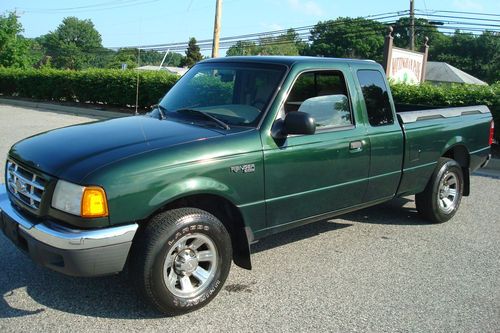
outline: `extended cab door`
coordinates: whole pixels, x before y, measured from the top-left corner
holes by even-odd
[[[404,146],[402,129],[396,118],[389,89],[383,73],[376,68],[359,68],[355,69],[356,75],[364,102],[365,117],[368,121],[367,128],[367,132],[371,147],[369,181],[367,192],[363,201],[368,202],[388,199],[394,196],[396,192],[400,181],[402,170],[403,152]]]
[[[267,219],[270,228],[349,207],[361,203],[367,187],[370,149],[364,126],[356,123],[352,94],[357,97],[347,65],[339,65],[337,69],[313,70],[304,71],[297,75],[288,96],[281,106],[277,118],[283,119],[287,113],[296,111],[307,112],[315,119],[317,126],[315,135],[293,135],[281,140],[267,140],[268,146],[264,145],[265,183]]]

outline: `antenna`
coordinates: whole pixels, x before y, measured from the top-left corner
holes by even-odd
[[[135,115],[138,115],[138,107],[139,89],[140,75],[140,70],[137,69],[137,77],[136,94],[135,111]],[[138,48],[138,56],[137,60],[138,68],[140,65],[140,48]]]

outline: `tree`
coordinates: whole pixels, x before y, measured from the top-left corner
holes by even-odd
[[[16,14],[11,12],[6,15],[0,15],[0,66],[11,67],[27,67],[31,66],[34,60],[30,53],[32,42],[19,34],[23,31],[21,23],[18,20]]]
[[[446,42],[447,36],[438,31],[437,27],[429,22],[428,20],[421,18],[415,18],[415,50],[418,51],[425,42],[425,37],[429,37],[429,52],[431,53],[436,45]],[[402,17],[396,21],[396,22],[393,26],[394,45],[398,47],[410,49],[410,17]]]
[[[169,52],[166,57],[164,62],[163,66],[170,66],[177,67],[181,66],[182,60],[183,62],[183,57],[181,54],[173,52]]]
[[[275,37],[272,36],[260,38],[258,44],[252,41],[239,41],[228,49],[226,55],[231,56],[244,55],[242,56],[251,55],[299,55],[301,50],[307,45],[300,39],[294,29],[289,29],[286,33]]]
[[[100,34],[95,28],[91,20],[81,20],[75,17],[66,17],[55,31],[42,36],[40,39],[41,44],[46,48],[48,55],[52,57],[52,62],[57,68],[80,69],[90,67],[99,55],[99,53],[105,51],[102,46],[102,40]]]
[[[284,34],[280,35],[276,37],[265,37],[260,39],[260,46],[261,48],[260,53],[263,55],[287,55],[291,56],[295,55],[299,55],[299,47],[302,42],[298,36],[294,29],[290,29]]]
[[[242,56],[257,55],[260,53],[260,49],[258,45],[254,42],[250,41],[238,41],[237,43],[233,45],[227,50],[226,55],[227,56]]]
[[[140,65],[153,65],[158,66],[160,65],[164,55],[164,52],[160,52],[153,50],[141,50],[140,55]]]
[[[106,65],[105,67],[108,68],[121,69],[122,64],[126,64],[128,69],[132,69],[137,67],[137,53],[138,53],[137,49],[129,48],[122,48],[112,54],[110,61]]]
[[[384,38],[386,28],[382,23],[375,21],[362,18],[356,18],[340,17],[339,19],[320,22],[311,30],[311,35],[310,39],[311,43],[310,47],[303,52],[308,55],[335,57],[364,58],[382,61],[383,52]]]
[[[446,39],[437,45],[429,55],[430,60],[446,62],[470,74],[488,82],[493,83],[500,79],[500,33],[487,31],[478,36],[471,33],[463,33],[457,30],[454,35],[450,36]]]
[[[182,62],[182,66],[192,67],[195,64],[203,59],[203,57],[200,51],[200,49],[195,38],[193,37],[189,39],[188,47],[185,53],[186,55]]]

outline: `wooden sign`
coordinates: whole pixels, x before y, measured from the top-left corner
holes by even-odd
[[[423,52],[419,52],[393,47],[392,27],[389,27],[389,30],[385,40],[384,57],[384,67],[387,77],[396,82],[410,84],[418,84],[425,81],[425,69],[427,61],[428,51],[428,38],[426,37],[423,47]]]

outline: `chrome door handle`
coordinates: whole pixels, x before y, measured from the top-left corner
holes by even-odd
[[[350,151],[353,152],[362,151],[363,146],[363,142],[361,141],[352,141],[354,142],[350,142],[349,147]]]

